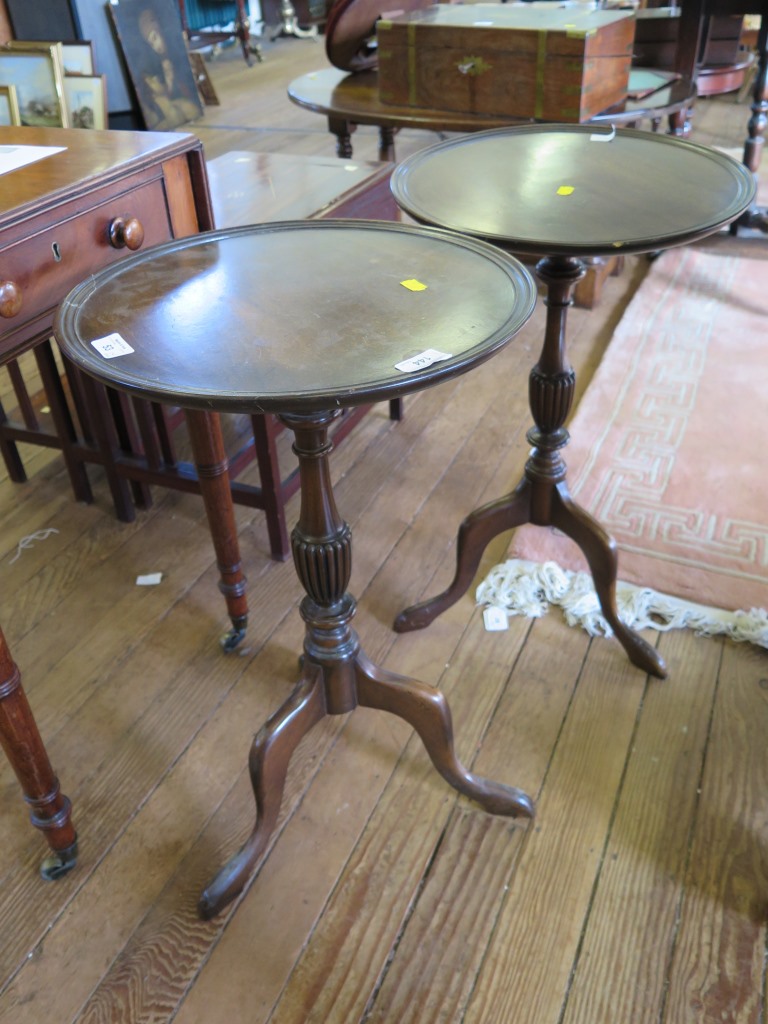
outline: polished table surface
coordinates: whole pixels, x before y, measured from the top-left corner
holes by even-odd
[[[533,125],[488,132],[448,141],[419,151],[399,165],[392,177],[392,189],[399,204],[415,219],[499,243],[525,254],[582,256],[646,252],[696,240],[731,222],[750,203],[756,189],[752,175],[742,164],[716,150],[666,136],[627,129],[572,125]]]
[[[276,223],[218,232],[161,246],[100,273],[71,292],[57,318],[56,335],[65,352],[87,373],[134,393],[188,407],[249,412],[275,411],[293,432],[301,482],[301,509],[291,540],[295,568],[306,595],[299,608],[306,627],[300,679],[291,696],[255,736],[249,761],[257,812],[254,830],[243,848],[218,873],[200,896],[200,915],[211,918],[241,892],[263,852],[278,819],[290,756],[304,735],[326,715],[346,713],[361,705],[396,714],[415,727],[438,771],[448,783],[492,813],[512,816],[533,814],[532,800],[518,789],[473,775],[456,759],[450,711],[441,691],[376,666],[366,657],[350,624],[357,605],[347,590],[351,571],[351,531],[336,509],[331,480],[329,428],[342,407],[394,397],[438,383],[479,365],[512,339],[534,309],[536,289],[526,268],[497,248],[453,233],[383,222],[326,220]]]
[[[394,159],[394,149],[391,132],[403,128],[450,132],[477,132],[521,123],[521,119],[397,105],[382,103],[379,97],[378,74],[375,70],[351,73],[331,67],[308,73],[292,81],[288,88],[288,97],[297,105],[328,117],[329,129],[339,138],[339,155],[351,156],[349,133],[357,124],[378,126],[383,131],[379,157],[383,159]],[[643,99],[629,99],[608,109],[593,119],[595,123],[607,121],[619,124],[629,124],[646,119],[656,120],[683,111],[679,132],[685,132],[684,115],[695,99],[695,88],[690,79],[682,78]],[[348,151],[341,152],[346,144]]]
[[[567,423],[575,390],[575,374],[566,356],[566,319],[574,287],[584,273],[584,258],[612,253],[640,253],[689,242],[708,235],[738,218],[754,198],[755,183],[748,169],[722,153],[665,135],[609,127],[531,125],[464,136],[417,152],[397,167],[391,182],[396,201],[416,220],[496,242],[517,252],[539,257],[535,270],[547,290],[547,318],[541,353],[529,376],[529,397],[534,424],[527,436],[532,448],[521,481],[511,493],[468,514],[458,530],[456,575],[445,591],[400,613],[394,627],[401,632],[424,627],[462,596],[472,582],[484,550],[494,536],[527,523],[558,528],[579,546],[588,562],[605,619],[633,663],[647,672],[663,678],[667,670],[657,650],[620,620],[616,605],[617,545],[594,518],[575,503],[569,494],[562,451],[568,443]]]
[[[517,331],[529,314],[533,293],[528,274],[501,252],[449,234],[385,222],[297,221],[227,230],[170,243],[133,257],[83,283],[60,308],[55,334],[68,357],[92,376],[143,396],[188,407],[247,412],[282,412],[348,406],[395,397],[440,382],[488,357]],[[396,364],[423,351],[447,348],[451,357],[410,373],[397,370]],[[116,332],[135,350],[129,354],[105,359],[92,342]],[[401,282],[414,281],[427,287],[413,290]]]

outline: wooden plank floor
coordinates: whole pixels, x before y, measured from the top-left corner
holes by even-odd
[[[241,650],[225,656],[216,643],[227,622],[199,499],[156,490],[154,506],[129,526],[115,521],[104,479],[92,471],[97,502],[88,507],[72,502],[60,458],[44,450],[28,453],[31,480],[21,487],[0,478],[0,618],[62,784],[73,801],[82,854],[75,872],[53,884],[36,875],[45,845],[29,823],[10,767],[0,762],[0,1023],[231,1024],[330,1022],[513,1024],[765,1024],[768,899],[768,656],[764,650],[678,633],[652,635],[671,667],[668,682],[651,681],[629,665],[617,643],[570,630],[555,612],[537,621],[514,620],[506,633],[486,633],[469,593],[423,633],[397,636],[389,626],[401,607],[444,586],[452,571],[456,525],[469,508],[509,490],[527,457],[527,373],[539,349],[542,307],[513,345],[471,375],[407,399],[405,420],[394,425],[381,407],[368,416],[333,457],[338,504],[356,536],[351,590],[360,600],[356,622],[366,654],[388,668],[441,686],[452,704],[458,753],[472,770],[526,789],[538,802],[532,823],[493,818],[459,797],[436,775],[413,731],[397,719],[364,709],[322,723],[302,742],[291,764],[283,811],[268,853],[243,898],[212,922],[199,921],[194,908],[200,888],[249,833],[255,812],[245,763],[252,734],[292,690],[301,642],[300,589],[291,566],[270,561],[263,515],[243,507],[236,510],[250,585],[251,627]],[[322,119],[289,105],[284,88],[293,77],[325,63],[321,42],[284,40],[265,48],[265,63],[248,69],[233,49],[209,67],[222,103],[194,127],[211,158],[234,149],[329,155],[334,149]],[[645,267],[637,258],[607,283],[605,299],[595,311],[572,310],[569,352],[583,389]],[[748,108],[731,97],[699,104],[695,138],[731,147],[741,144]],[[355,158],[376,158],[376,132],[358,129]],[[403,132],[397,139],[401,157],[433,139],[426,132]],[[491,543],[480,572],[505,557],[507,535]],[[138,573],[163,571],[158,588],[135,587]],[[40,530],[56,530],[25,549],[18,542]]]

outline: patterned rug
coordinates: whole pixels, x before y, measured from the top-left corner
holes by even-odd
[[[569,426],[573,438],[565,453],[571,494],[612,533],[619,546],[620,579],[708,606],[731,610],[768,608],[768,261],[732,254],[726,247],[713,253],[686,247],[665,252],[655,261],[625,313]],[[510,557],[540,563],[552,561],[565,570],[586,569],[582,555],[568,539],[551,529],[525,527],[515,532]]]

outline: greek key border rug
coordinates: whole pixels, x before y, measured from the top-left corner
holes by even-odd
[[[722,252],[713,254],[688,247],[667,251],[655,261],[628,307],[569,426],[573,438],[565,453],[571,494],[612,533],[619,546],[619,579],[702,605],[728,610],[768,608],[768,262]],[[563,570],[586,570],[585,560],[573,543],[555,530],[526,526],[515,533],[509,555],[535,563],[554,562]]]

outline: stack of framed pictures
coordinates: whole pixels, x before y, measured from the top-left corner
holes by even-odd
[[[78,9],[73,0],[47,0],[43,3],[26,0],[3,0],[15,40],[0,47],[0,124],[97,128],[107,128],[107,109],[104,77],[95,74],[92,44],[83,40]]]
[[[38,127],[70,126],[64,96],[64,69],[61,43],[13,41],[2,45],[0,49],[0,85],[12,86],[15,92],[20,124]]]
[[[106,94],[104,76],[94,74],[92,47],[89,42],[79,41],[71,43],[15,40],[0,46],[0,87],[8,91],[0,96],[0,123],[48,127],[107,128]]]
[[[64,74],[63,84],[65,101],[70,127],[103,129],[108,128],[107,96],[105,75],[94,74],[93,50],[91,42],[87,41],[62,43]]]

